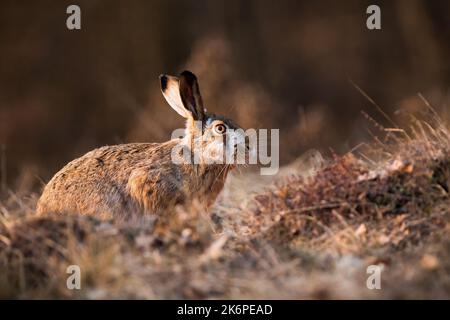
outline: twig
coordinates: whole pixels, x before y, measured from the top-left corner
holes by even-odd
[[[426,107],[432,112],[436,119],[437,120],[441,119],[440,118],[436,111],[425,98],[420,92],[418,94],[419,98],[423,101]]]
[[[296,213],[300,213],[312,211],[322,209],[329,209],[338,208],[341,206],[345,204],[346,203],[329,203],[325,204],[319,205],[314,206],[304,207],[296,209],[287,210],[283,210],[279,212],[279,214]]]
[[[399,127],[383,110],[369,95],[365,92],[355,83],[350,79],[349,78],[350,83],[369,101],[372,105],[376,107],[376,108],[391,124],[392,125],[397,128]]]

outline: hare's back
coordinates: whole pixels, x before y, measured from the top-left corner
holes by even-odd
[[[131,173],[135,168],[151,163],[161,163],[166,156],[164,144],[150,143],[134,143],[101,147],[91,151],[69,163],[56,174],[45,187],[38,204],[38,212],[66,212],[91,213],[90,211],[97,213],[102,211],[109,212],[117,210],[131,210],[127,206],[126,184]]]

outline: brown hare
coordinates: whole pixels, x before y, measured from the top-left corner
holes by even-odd
[[[244,132],[231,120],[207,112],[203,105],[196,76],[188,71],[184,71],[179,77],[160,75],[160,81],[162,92],[170,106],[179,114],[187,119],[184,137],[178,137],[163,143],[136,143],[107,146],[96,149],[69,163],[56,174],[46,186],[38,202],[38,214],[53,213],[75,213],[107,217],[122,216],[132,214],[146,214],[159,213],[178,204],[188,204],[195,200],[207,207],[212,204],[223,187],[227,174],[236,164],[217,160],[225,152],[236,151],[237,142],[245,144]]]

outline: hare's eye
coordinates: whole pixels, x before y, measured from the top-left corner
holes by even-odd
[[[215,127],[215,131],[220,134],[224,134],[226,130],[226,126],[223,124],[217,124]]]

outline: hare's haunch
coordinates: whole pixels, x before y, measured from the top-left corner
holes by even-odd
[[[107,146],[96,149],[69,163],[56,174],[46,186],[38,203],[38,213],[68,213],[91,214],[107,217],[135,214],[158,213],[179,204],[186,204],[195,200],[207,206],[211,205],[223,187],[226,177],[233,164],[217,161],[216,156],[236,147],[230,140],[246,141],[241,129],[230,120],[207,112],[204,108],[197,80],[194,74],[185,70],[179,77],[161,75],[160,79],[162,92],[168,103],[175,111],[186,119],[185,136],[162,143],[138,143]],[[196,153],[197,149],[209,151]],[[231,133],[234,139],[228,139]]]

